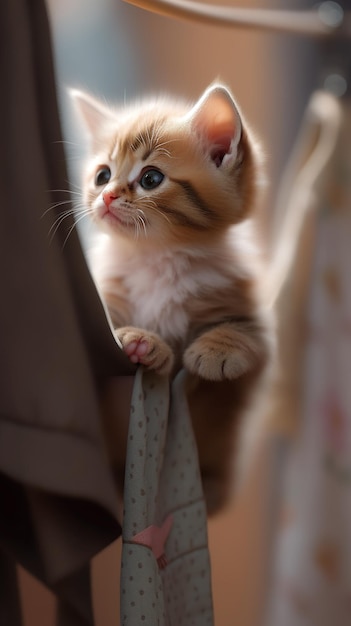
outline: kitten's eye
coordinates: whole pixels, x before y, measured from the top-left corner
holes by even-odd
[[[108,183],[111,177],[111,171],[109,167],[107,166],[102,166],[97,172],[95,176],[95,185],[100,186],[104,185]]]
[[[160,171],[156,169],[151,168],[144,171],[140,179],[139,183],[142,188],[146,190],[150,190],[154,189],[160,185],[164,178],[164,175]]]

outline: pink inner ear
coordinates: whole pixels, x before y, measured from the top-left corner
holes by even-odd
[[[220,167],[225,156],[231,153],[232,146],[237,144],[240,138],[241,127],[239,114],[231,97],[227,90],[219,86],[207,90],[199,102],[194,108],[192,114],[192,126],[202,138],[204,147],[217,167]]]
[[[215,142],[211,149],[210,154],[211,158],[217,167],[221,165],[225,156],[230,152],[231,142],[232,137],[226,136],[221,137],[216,137]]]

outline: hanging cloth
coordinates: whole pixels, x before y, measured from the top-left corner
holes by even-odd
[[[207,517],[199,470],[196,446],[192,430],[185,392],[185,371],[181,371],[172,384],[170,408],[166,399],[168,382],[151,372],[144,372],[140,369],[137,374],[133,392],[129,430],[124,497],[123,545],[121,579],[121,626],[133,626],[140,623],[149,626],[213,626],[213,618],[209,556],[207,544]]]
[[[330,113],[329,124],[334,130],[325,146],[323,167],[319,171],[318,180],[311,178],[311,201],[316,207],[313,244],[310,249],[310,262],[304,269],[309,278],[309,289],[305,299],[300,304],[304,333],[300,335],[300,359],[294,362],[300,373],[301,400],[295,423],[295,437],[286,461],[276,542],[272,586],[267,622],[271,626],[328,626],[333,623],[343,626],[350,623],[350,594],[351,576],[350,544],[351,498],[350,484],[351,468],[351,391],[349,379],[351,360],[350,313],[351,295],[349,273],[351,262],[350,234],[351,230],[351,162],[349,149],[351,137],[351,111],[348,103],[339,104],[335,99],[333,105],[325,110]],[[325,97],[332,98],[322,93],[317,104],[321,104]],[[321,145],[316,138],[314,154]],[[327,118],[323,127],[329,126]],[[296,187],[292,194],[299,193]]]

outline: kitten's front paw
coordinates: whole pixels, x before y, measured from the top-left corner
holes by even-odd
[[[228,324],[219,326],[214,328],[200,336],[186,349],[184,356],[184,364],[188,371],[204,379],[213,381],[232,380],[237,378],[248,371],[261,361],[263,356],[262,352],[262,347],[255,337],[247,333]]]
[[[168,375],[171,373],[174,361],[173,353],[170,347],[155,333],[133,327],[123,327],[115,330],[116,335],[122,344],[124,351],[128,356],[132,363],[139,363],[161,375]]]

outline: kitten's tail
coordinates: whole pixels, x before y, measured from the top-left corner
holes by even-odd
[[[267,282],[264,286],[264,298],[269,308],[274,307],[281,293],[283,287],[293,267],[301,231],[306,221],[320,204],[327,185],[331,170],[329,166],[332,161],[342,122],[342,108],[337,98],[326,92],[317,91],[312,96],[307,108],[299,135],[288,164],[282,179],[273,216],[270,232],[268,267],[266,272]]]

